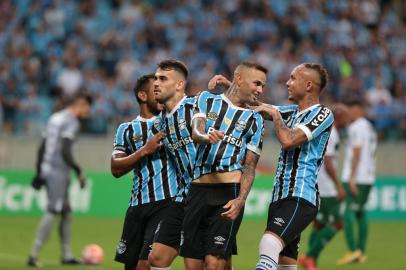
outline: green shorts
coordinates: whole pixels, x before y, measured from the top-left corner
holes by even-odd
[[[350,191],[348,183],[343,183],[343,186],[347,194],[346,199],[346,209],[350,209],[350,210],[358,212],[359,211],[364,210],[365,205],[368,199],[369,194],[372,186],[372,184],[357,184],[358,190],[358,195],[354,197]]]
[[[343,218],[343,216],[340,210],[340,203],[337,199],[336,197],[321,197],[320,208],[318,213],[316,217],[316,221],[321,224],[323,225],[332,224],[337,224],[342,222]]]

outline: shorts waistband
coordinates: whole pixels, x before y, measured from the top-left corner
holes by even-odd
[[[238,188],[240,187],[240,183],[215,183],[217,184],[209,183],[196,183],[192,182],[191,185],[191,187],[196,188],[212,189],[223,188]]]

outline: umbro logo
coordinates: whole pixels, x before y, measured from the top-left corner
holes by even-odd
[[[279,226],[283,226],[284,223],[285,225],[285,221],[281,218],[275,218],[273,223]]]
[[[214,243],[219,245],[223,245],[225,240],[227,240],[223,237],[221,236],[218,236],[214,237],[215,242]]]

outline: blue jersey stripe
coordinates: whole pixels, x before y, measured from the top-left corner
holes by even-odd
[[[294,128],[298,125],[302,125],[309,129],[312,134],[312,139],[305,143],[295,149],[289,150],[285,150],[281,149],[275,180],[274,188],[272,196],[272,201],[276,201],[288,197],[298,197],[303,198],[317,206],[318,200],[318,193],[316,185],[317,175],[324,155],[332,125],[334,120],[333,116],[329,109],[321,105],[315,105],[300,113],[296,104],[291,106],[283,106],[278,108],[283,116],[286,125],[290,128]]]
[[[251,110],[244,109],[236,106],[231,103],[226,96],[213,94],[206,91],[202,91],[199,96],[195,108],[196,112],[206,115],[206,132],[210,132],[212,129],[223,131],[225,135],[222,141],[215,144],[202,145],[198,145],[196,163],[194,174],[194,178],[198,178],[205,174],[216,172],[239,170],[243,169],[241,163],[247,150],[247,145],[250,144],[254,150],[260,151],[262,147],[263,133],[263,119],[259,114]]]
[[[132,194],[129,205],[131,206],[148,203],[174,197],[176,193],[177,186],[176,169],[172,161],[163,148],[152,155],[144,158],[137,163],[133,170],[134,175],[133,180]],[[129,155],[137,151],[161,129],[162,119],[158,116],[150,119],[145,119],[138,117],[132,121],[119,126],[116,132],[114,150],[124,151]]]

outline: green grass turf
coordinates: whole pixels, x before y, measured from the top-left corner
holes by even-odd
[[[406,269],[406,223],[384,222],[373,222],[370,227],[370,235],[367,254],[368,262],[364,264],[337,267],[334,262],[345,253],[343,234],[339,233],[321,255],[319,266],[321,270],[362,270],[366,269],[375,270],[397,270]],[[96,243],[103,247],[105,254],[105,260],[101,266],[93,267],[69,267],[59,265],[60,255],[59,241],[55,226],[49,240],[42,250],[40,258],[44,265],[43,270],[60,269],[66,270],[73,269],[90,269],[94,270],[123,269],[122,265],[113,261],[114,251],[121,232],[122,220],[118,219],[86,218],[80,217],[73,219],[72,237],[72,245],[74,253],[79,256],[82,248],[87,244]],[[39,217],[18,217],[0,216],[0,270],[29,269],[25,265],[37,225],[40,219]],[[234,270],[253,270],[258,256],[258,243],[263,231],[265,221],[254,221],[244,220],[239,232],[238,241],[239,255],[233,258]],[[303,234],[301,252],[307,250],[307,241],[309,230]],[[171,269],[178,270],[183,269],[182,261],[178,258]]]

